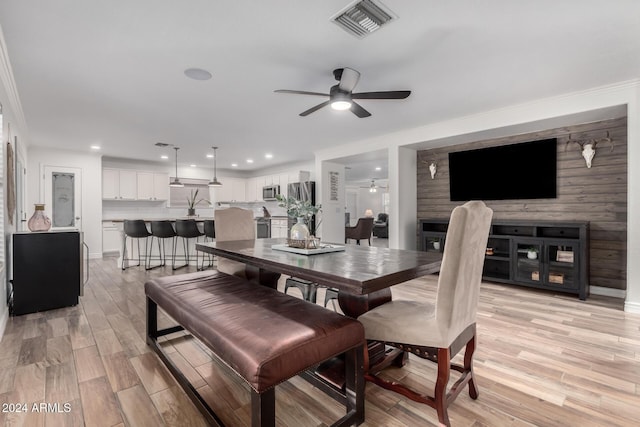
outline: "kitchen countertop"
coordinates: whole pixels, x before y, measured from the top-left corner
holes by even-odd
[[[209,220],[215,218],[205,217],[181,217],[177,218],[134,218],[137,219],[141,219],[146,222],[157,221],[165,221],[163,220],[171,221],[182,220],[193,219],[198,222],[199,221]],[[254,220],[271,219],[280,219],[280,220],[289,218],[286,216],[273,216],[269,217],[254,217]],[[102,222],[111,222],[120,223],[126,220],[122,218],[117,218],[115,219],[103,219]]]
[[[180,217],[178,218],[150,218],[152,219],[144,218],[135,218],[137,221],[137,219],[141,219],[146,222],[157,221],[171,221],[182,220],[193,219],[196,221],[202,221],[212,219],[214,218],[202,217],[195,217],[197,218],[189,217]],[[123,222],[129,219],[123,219],[119,218],[121,219],[103,219],[102,222]]]

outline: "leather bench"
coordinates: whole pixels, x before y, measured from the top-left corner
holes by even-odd
[[[346,406],[346,414],[334,426],[359,425],[364,419],[364,387],[363,358],[365,347],[364,330],[359,322],[267,287],[254,284],[238,277],[215,271],[161,277],[146,282],[145,291],[147,298],[147,342],[158,354],[196,405],[213,425],[224,425],[221,421],[167,356],[157,341],[158,337],[185,329],[208,347],[218,358],[251,386],[251,402],[252,426],[275,426],[275,387],[280,383],[300,374],[319,388]],[[345,384],[340,389],[308,371],[323,362],[343,354],[345,361]],[[162,330],[157,330],[157,312],[158,306],[179,324]]]

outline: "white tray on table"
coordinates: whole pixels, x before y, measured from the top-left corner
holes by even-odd
[[[310,255],[328,253],[334,252],[345,251],[345,246],[325,243],[320,243],[319,248],[311,249],[307,249],[291,247],[285,244],[276,244],[272,245],[272,249],[277,250],[294,253],[305,255]]]

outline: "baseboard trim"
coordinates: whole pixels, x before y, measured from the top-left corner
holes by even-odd
[[[2,315],[0,319],[0,342],[2,341],[6,328],[7,322],[8,324],[9,312],[9,308],[5,305],[5,310]]]
[[[590,286],[589,291],[590,289],[590,294],[617,298],[624,299],[626,298],[626,292],[625,290],[596,286]]]
[[[624,311],[629,313],[640,314],[640,303],[634,302],[625,302],[624,309]]]

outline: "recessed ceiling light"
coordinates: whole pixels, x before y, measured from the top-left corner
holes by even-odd
[[[168,159],[168,155],[162,155],[160,156],[162,160],[163,158],[164,160]]]
[[[89,147],[93,150],[99,150],[102,148],[98,145],[92,145]]]
[[[206,157],[208,158],[212,158],[215,156],[212,154],[206,154]]]
[[[238,164],[236,163],[232,163],[231,166],[234,167],[238,167]]]
[[[381,167],[376,167],[375,169],[376,171],[380,171],[381,169]]]
[[[265,153],[265,158],[267,159],[271,159],[273,158],[273,154],[269,153],[267,153],[266,155]]]
[[[184,71],[184,74],[188,77],[195,80],[203,81],[208,80],[212,78],[212,74],[206,70],[198,68],[189,68]]]
[[[247,159],[246,162],[248,163],[252,163],[255,161],[252,159]]]
[[[195,167],[198,165],[192,164],[191,163],[190,167]]]

